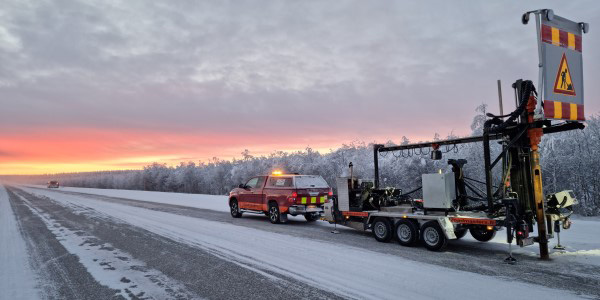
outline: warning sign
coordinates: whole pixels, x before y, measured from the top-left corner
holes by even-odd
[[[543,114],[540,118],[559,120],[581,121],[585,120],[582,51],[582,42],[583,27],[581,22],[575,22],[556,15],[552,17],[541,16],[541,26],[539,34],[539,41],[541,50],[542,78],[541,89]]]
[[[568,95],[572,96],[576,96],[576,94],[570,70],[568,64],[566,55],[563,53],[556,76],[554,87],[554,92],[560,94]]]

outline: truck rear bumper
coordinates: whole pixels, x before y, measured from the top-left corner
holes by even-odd
[[[288,208],[289,214],[294,215],[310,213],[317,213],[322,214],[323,210],[322,206],[314,205],[293,205],[295,206],[291,206]]]

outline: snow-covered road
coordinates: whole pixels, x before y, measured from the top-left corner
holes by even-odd
[[[78,257],[81,265],[100,285],[109,288],[119,297],[132,298],[139,294],[154,298],[338,298],[408,299],[522,298],[569,299],[589,296],[600,297],[600,271],[597,265],[580,262],[586,259],[593,263],[597,261],[600,238],[592,232],[600,223],[592,220],[577,221],[587,229],[578,231],[579,242],[572,244],[571,252],[558,256],[551,262],[540,262],[532,255],[534,248],[519,249],[520,262],[516,267],[501,264],[505,248],[501,242],[484,244],[467,240],[455,242],[446,253],[432,253],[420,248],[404,248],[397,245],[377,243],[367,234],[344,229],[340,235],[330,235],[329,224],[322,222],[312,224],[296,219],[285,225],[271,225],[265,218],[256,216],[233,219],[227,215],[226,197],[130,191],[64,188],[53,190],[30,187],[8,190],[11,202],[27,208],[31,213],[29,217],[39,219],[69,253]],[[563,237],[563,243],[568,244],[569,240]]]
[[[35,286],[36,279],[34,273],[28,263],[26,243],[21,234],[19,225],[17,222],[9,201],[7,192],[4,187],[0,185],[0,291],[2,291],[0,298],[7,297],[6,299],[33,299],[37,297],[37,290]]]

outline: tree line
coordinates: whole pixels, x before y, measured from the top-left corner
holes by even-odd
[[[173,192],[226,195],[231,189],[253,176],[267,174],[276,169],[292,173],[321,175],[331,186],[335,188],[335,177],[348,176],[348,164],[352,161],[354,175],[363,178],[373,178],[373,145],[362,142],[354,142],[327,153],[323,154],[310,148],[292,153],[277,151],[265,156],[253,156],[247,149],[243,152],[240,159],[222,160],[215,158],[207,162],[183,162],[176,166],[153,163],[139,170],[92,172],[12,177],[22,181],[43,184],[50,180],[58,180],[64,186]],[[545,135],[541,144],[542,169],[545,193],[551,193],[572,188],[580,203],[575,210],[581,215],[600,215],[600,121],[600,117],[596,115],[589,118],[585,129]],[[475,179],[485,179],[483,167],[483,151],[481,143],[440,147],[444,154],[443,161],[434,161],[429,158],[427,149],[379,154],[380,178],[382,186],[392,186],[408,191],[420,186],[421,174],[435,172],[439,170],[448,171],[447,158],[466,158],[465,175]],[[477,109],[478,113],[474,118],[471,127],[473,135],[481,134],[485,115],[486,106],[482,105]],[[397,144],[407,144],[412,141],[403,136]],[[494,145],[492,155],[499,153],[498,145]],[[500,181],[500,175],[498,171],[494,175],[496,182]],[[396,145],[393,141],[387,141],[386,146]],[[434,140],[440,138],[436,133]]]

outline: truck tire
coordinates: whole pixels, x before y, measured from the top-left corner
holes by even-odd
[[[399,221],[396,227],[396,236],[399,243],[404,246],[411,246],[415,244],[419,239],[418,234],[418,229],[414,222],[404,219]]]
[[[241,218],[242,214],[240,211],[239,207],[238,202],[236,199],[232,199],[230,202],[230,212],[232,217],[235,218]]]
[[[469,229],[470,232],[473,237],[477,240],[481,242],[487,242],[494,238],[496,233],[496,230],[489,230],[484,226],[476,226],[478,227],[473,227]]]
[[[307,213],[305,214],[304,215],[304,216],[307,222],[312,222],[316,221],[319,217],[318,214],[314,213]]]
[[[374,236],[377,241],[382,242],[388,242],[392,239],[393,235],[393,228],[390,222],[387,218],[381,217],[377,217],[374,221],[372,225],[372,231]]]
[[[424,245],[428,250],[435,251],[443,251],[447,245],[448,241],[444,233],[437,222],[438,221],[429,221],[422,226],[421,231],[421,239]]]
[[[282,222],[281,221],[280,217],[281,217],[279,209],[277,204],[275,203],[270,203],[269,206],[269,218],[270,222],[274,224],[278,224]]]
[[[455,230],[456,239],[458,240],[459,239],[463,238],[466,234],[467,233],[467,229],[461,229],[459,230]]]

